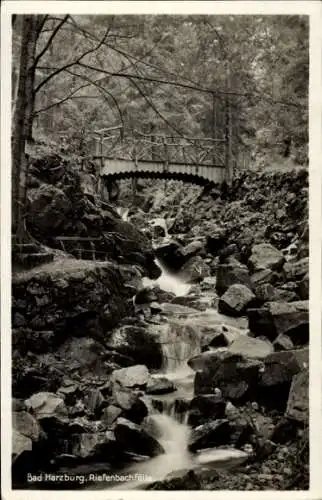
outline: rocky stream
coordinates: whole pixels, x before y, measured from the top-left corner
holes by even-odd
[[[132,200],[128,187],[117,206],[107,201],[97,187],[93,175],[75,174],[58,155],[34,157],[29,180],[29,230],[33,239],[13,253],[12,304],[13,384],[13,488],[61,489],[76,488],[174,490],[220,490],[308,489],[309,464],[308,459],[309,273],[307,207],[307,172],[299,169],[293,176],[277,173],[240,176],[229,190],[196,186],[184,190],[174,181],[167,186],[143,184]],[[75,250],[69,237],[77,235],[82,247]],[[57,242],[62,234],[67,236],[63,249]],[[95,239],[95,255],[87,241]],[[29,265],[40,254],[49,256]]]

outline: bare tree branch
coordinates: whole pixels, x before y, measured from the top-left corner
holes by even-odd
[[[34,66],[37,66],[37,64],[42,56],[43,56],[48,49],[53,40],[62,26],[67,22],[69,15],[65,15],[63,19],[61,19],[60,23],[56,26],[48,40],[41,52],[36,56],[34,62]]]
[[[178,135],[183,136],[184,134],[172,124],[160,113],[151,100],[144,93],[140,88],[137,83],[135,83],[132,79],[131,82],[136,88],[139,92],[140,94],[154,111],[170,128],[175,131]]]
[[[160,113],[151,100],[146,96],[142,90],[134,80],[134,78],[145,80],[145,79],[150,80],[150,79],[143,77],[133,75],[128,75],[119,73],[115,73],[109,72],[105,70],[97,69],[89,65],[82,63],[77,63],[82,67],[86,67],[94,70],[99,72],[108,74],[111,76],[119,76],[128,78],[149,105],[155,112],[171,129],[175,131],[178,135],[183,136],[183,133],[173,125]]]
[[[37,29],[37,38],[38,38],[43,29],[43,28],[45,24],[48,19],[49,16],[48,15],[44,15],[40,20],[39,25]]]
[[[206,93],[215,94],[219,96],[221,94],[227,94],[227,92],[219,92],[221,91],[215,92],[210,89],[199,87],[194,86],[176,82],[149,77],[131,74],[120,72],[110,72],[106,70],[96,68],[93,66],[79,62],[78,64],[89,69],[99,72],[107,74],[111,76],[121,77],[131,79],[135,79],[152,82],[163,84],[171,85],[198,91]]]
[[[155,44],[150,51],[141,58],[137,58],[137,57],[111,45],[107,43],[103,44],[105,45],[112,50],[113,50],[129,60],[130,58],[139,63],[141,63],[148,67],[155,69],[160,72],[177,78],[177,74],[153,64],[143,60],[153,51],[156,45],[162,41],[163,37],[160,38]],[[83,28],[78,25],[71,16],[72,23],[73,22],[75,27],[80,30],[84,35],[85,33],[93,39],[97,40],[97,37]],[[200,84],[185,77],[183,79],[193,85],[197,86]],[[209,89],[210,93],[212,91]]]
[[[108,28],[104,35],[102,39],[98,44],[98,45],[93,48],[90,49],[85,52],[75,60],[70,63],[66,64],[66,65],[56,69],[55,71],[46,77],[43,81],[39,83],[35,90],[35,94],[51,79],[56,76],[63,71],[64,71],[73,66],[80,63],[81,59],[82,59],[87,55],[96,51],[101,47],[105,40],[110,28]]]
[[[88,83],[94,86],[101,92],[103,92],[103,96],[105,94],[109,96],[112,100],[119,114],[122,125],[123,128],[124,126],[124,122],[122,112],[119,106],[117,101],[113,95],[113,94],[109,92],[96,81],[84,75],[76,73],[67,69],[65,71],[70,74],[78,77],[84,80],[90,82]]]
[[[35,111],[33,115],[34,116],[38,115],[38,114],[46,111],[65,102],[68,100],[75,94],[80,90],[84,88],[89,86],[91,84],[84,84],[71,92],[64,98],[60,100],[55,102],[48,106],[47,107],[41,108]]]
[[[135,79],[148,81],[153,82],[185,88],[211,94],[217,97],[228,95],[237,96],[248,98],[253,98],[255,93],[260,100],[266,101],[272,104],[278,104],[291,107],[300,108],[304,108],[307,106],[305,104],[301,104],[295,103],[289,101],[277,100],[274,99],[269,96],[259,92],[254,92],[242,93],[234,91],[225,91],[217,90],[215,91],[210,89],[199,87],[195,87],[181,83],[164,80],[142,76],[130,74],[119,72],[120,73],[110,72],[102,69],[98,69],[92,66],[83,63],[79,63],[80,66],[86,67],[95,71],[108,74],[111,76],[120,77],[131,79]]]

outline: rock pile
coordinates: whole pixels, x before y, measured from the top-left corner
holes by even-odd
[[[142,398],[146,392],[150,376],[148,369],[143,365],[136,365],[128,368],[118,369],[112,372],[108,382],[101,380],[96,389],[85,388],[65,378],[56,393],[43,391],[35,393],[25,400],[14,399],[13,426],[13,464],[15,477],[34,470],[48,470],[62,466],[70,468],[93,462],[104,461],[106,469],[131,460],[134,455],[145,459],[164,453],[164,449],[154,437],[146,431],[143,422],[148,413],[146,406]]]

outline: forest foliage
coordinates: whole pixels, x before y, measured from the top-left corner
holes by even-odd
[[[12,17],[12,140],[14,220],[20,220],[19,206],[23,206],[27,173],[26,146],[36,138],[61,144],[73,145],[77,153],[86,155],[96,130],[113,128],[110,151],[122,138],[131,136],[134,131],[151,135],[164,134],[179,137],[226,138],[233,137],[233,155],[243,149],[251,153],[252,159],[279,154],[302,164],[307,162],[308,124],[309,27],[308,16],[251,16],[245,15],[199,16],[77,15],[26,15]],[[229,112],[230,131],[227,136],[227,108]]]
[[[206,137],[212,137],[212,92],[218,93],[218,112],[227,92],[231,92],[235,111],[233,121],[240,141],[248,143],[251,138],[256,139],[257,147],[275,147],[291,140],[296,151],[308,142],[307,125],[309,56],[308,43],[308,19],[304,16],[87,16],[46,16],[37,41],[37,54],[41,56],[37,62],[35,76],[34,130],[53,137],[89,134],[94,130],[119,125],[124,125],[124,133],[133,129]],[[18,81],[22,18],[18,16],[13,31],[13,74]],[[217,119],[220,128],[220,115]]]

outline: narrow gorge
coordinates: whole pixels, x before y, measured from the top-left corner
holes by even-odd
[[[174,181],[138,181],[134,191],[129,180],[119,182],[120,198],[113,204],[99,191],[95,178],[58,154],[44,155],[41,147],[32,162],[28,182],[28,241],[14,243],[12,284],[13,406],[13,483],[16,488],[68,489],[75,488],[173,490],[192,489],[304,489],[308,483],[308,345],[309,341],[308,276],[308,176],[305,167],[288,172],[240,173],[229,189],[213,185],[195,186]]]

